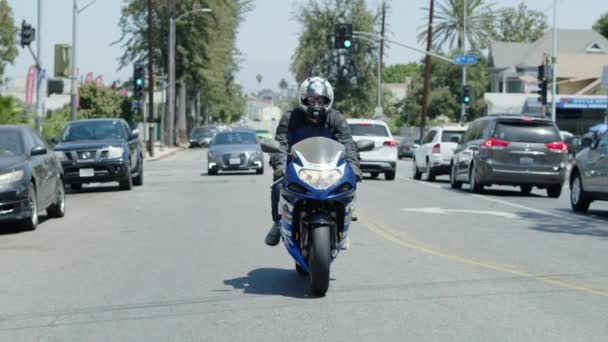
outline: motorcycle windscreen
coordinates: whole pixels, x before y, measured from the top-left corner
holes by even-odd
[[[331,139],[323,137],[314,137],[303,140],[292,147],[292,151],[301,153],[300,154],[308,163],[322,165],[328,165],[335,166],[341,154],[343,154],[345,150],[344,146],[340,143]]]

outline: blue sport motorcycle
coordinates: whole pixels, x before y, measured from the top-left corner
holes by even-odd
[[[328,291],[330,275],[330,264],[337,256],[347,237],[352,216],[356,190],[356,176],[344,157],[345,149],[341,143],[325,137],[311,137],[292,146],[291,151],[283,151],[276,142],[261,142],[262,151],[269,153],[285,153],[289,155],[284,177],[276,181],[282,183],[280,194],[279,211],[281,215],[280,228],[282,240],[290,255],[294,258],[297,272],[309,275],[312,293],[322,296]],[[374,142],[370,140],[361,140],[356,143],[359,153],[374,149]]]

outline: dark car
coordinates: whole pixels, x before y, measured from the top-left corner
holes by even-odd
[[[215,134],[213,130],[207,127],[197,127],[192,130],[190,140],[190,147],[208,147],[210,144]]]
[[[556,198],[560,196],[565,178],[567,166],[567,146],[561,139],[559,131],[553,122],[544,118],[533,118],[515,115],[492,115],[475,120],[470,124],[454,154],[451,164],[451,182],[452,188],[460,188],[463,182],[470,183],[470,192],[477,193],[482,192],[484,187],[494,184],[520,186],[522,192],[527,194],[531,191],[533,186],[546,189],[549,197]]]
[[[420,141],[421,140],[408,137],[406,137],[399,143],[398,150],[398,155],[399,159],[404,158],[413,158],[414,156],[415,151],[419,146]]]
[[[231,131],[220,132],[215,136],[209,149],[207,158],[208,162],[208,175],[215,175],[219,171],[237,171],[256,170],[256,174],[263,174],[264,170],[263,155],[254,130],[244,129],[236,129]]]
[[[55,148],[55,152],[61,152],[62,161],[65,182],[73,189],[78,190],[86,183],[107,182],[119,182],[120,188],[124,190],[130,190],[133,185],[143,185],[144,167],[141,146],[137,131],[132,131],[126,121],[121,119],[91,119],[70,122],[64,129]]]
[[[65,213],[65,195],[63,179],[63,171],[59,159],[34,130],[26,126],[0,126],[0,226],[4,227],[7,222],[13,222],[17,221],[23,224],[26,229],[33,230],[38,226],[38,213],[45,208],[49,217],[63,217]]]
[[[592,201],[599,200],[608,200],[608,131],[592,142],[591,146],[578,153],[570,177],[571,201],[571,206],[574,211],[583,213],[587,211]]]

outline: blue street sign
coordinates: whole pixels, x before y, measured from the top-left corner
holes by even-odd
[[[460,65],[469,65],[476,64],[477,62],[477,56],[475,55],[455,55],[453,59],[455,64]]]

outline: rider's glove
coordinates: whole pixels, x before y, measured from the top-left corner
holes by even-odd
[[[282,165],[278,165],[274,170],[273,177],[273,181],[275,181],[283,177],[284,175],[284,168]]]
[[[358,165],[354,164],[350,164],[350,165],[352,169],[354,174],[355,174],[356,180],[357,182],[361,182],[363,178],[363,175],[361,170]]]

